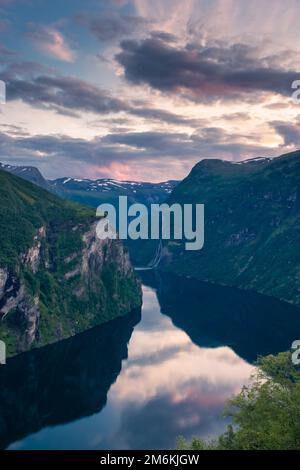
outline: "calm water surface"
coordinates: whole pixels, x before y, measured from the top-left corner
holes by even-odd
[[[222,415],[224,403],[246,383],[254,369],[252,364],[258,354],[265,354],[287,349],[300,333],[300,310],[269,298],[222,287],[210,286],[191,280],[145,274],[143,289],[145,301],[141,312],[134,312],[127,316],[60,343],[12,359],[0,372],[0,444],[2,448],[17,449],[144,449],[174,448],[177,436],[211,438],[223,432],[227,424]]]

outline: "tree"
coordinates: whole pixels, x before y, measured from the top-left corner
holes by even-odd
[[[258,360],[258,373],[253,377],[250,386],[244,386],[241,392],[229,402],[225,414],[232,418],[232,424],[228,428],[226,433],[222,435],[214,442],[207,443],[195,438],[190,444],[181,439],[178,444],[179,448],[184,449],[203,450],[207,449],[224,450],[293,450],[300,449],[300,373],[292,363],[290,353],[281,353],[276,356],[271,355]]]

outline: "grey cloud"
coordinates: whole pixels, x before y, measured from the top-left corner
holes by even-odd
[[[21,137],[26,137],[30,135],[27,131],[27,130],[22,127],[17,125],[14,125],[4,124],[2,122],[1,127],[8,135]]]
[[[142,162],[165,159],[172,161],[179,160],[196,162],[202,158],[218,158],[239,159],[243,157],[262,155],[262,147],[244,144],[236,140],[232,142],[229,135],[213,130],[203,130],[202,133],[197,133],[191,136],[187,134],[173,133],[166,134],[155,132],[110,134],[102,138],[96,138],[92,140],[78,139],[62,135],[23,137],[14,138],[6,133],[0,134],[0,153],[14,158],[19,157],[30,157],[31,161],[36,159],[36,165],[40,160],[40,154],[44,154],[43,161],[44,165],[48,160],[49,165],[53,165],[53,161],[64,161],[65,164],[73,162],[83,162],[87,165],[106,165],[113,162],[124,163],[136,161]]]
[[[1,76],[4,80],[9,81],[14,79],[25,80],[31,80],[36,76],[40,74],[46,74],[46,73],[50,74],[54,72],[51,68],[43,65],[37,62],[31,61],[15,61],[9,63],[6,68],[1,71]],[[15,56],[16,55],[14,52],[10,52]],[[13,58],[16,60],[16,57]]]
[[[5,81],[7,85],[7,96],[8,100],[14,100],[19,99],[33,106],[45,109],[50,109],[60,114],[73,117],[79,117],[76,111],[92,112],[98,114],[104,114],[125,112],[130,115],[153,121],[165,122],[170,124],[190,126],[194,127],[199,125],[199,121],[181,116],[165,110],[149,107],[148,103],[139,102],[137,107],[136,105],[114,97],[106,91],[85,81],[72,77],[66,77],[53,75],[51,70],[45,68],[37,63],[30,63],[23,62],[11,64],[5,71],[0,74],[1,79]]]
[[[136,157],[136,152],[130,151],[125,151],[115,146],[105,145],[101,139],[97,138],[90,141],[83,139],[70,137],[62,135],[52,135],[48,136],[40,135],[23,138],[14,138],[5,133],[0,133],[0,150],[2,155],[7,155],[12,157],[19,156],[26,156],[30,155],[32,159],[36,158],[36,161],[40,160],[39,154],[43,153],[45,157],[52,159],[57,157],[61,160],[78,161],[82,161],[87,164],[100,163],[105,163],[113,161],[119,161],[123,158],[127,160]]]
[[[200,121],[195,119],[191,119],[160,109],[149,108],[145,107],[146,108],[135,108],[131,110],[131,114],[135,115],[142,118],[163,122],[165,122],[176,125],[184,125],[193,127],[199,124]]]
[[[233,113],[230,113],[224,114],[220,116],[215,117],[214,120],[219,120],[217,121],[223,120],[230,121],[228,122],[235,121],[246,121],[251,119],[251,115],[245,112],[237,112]]]
[[[170,157],[179,158],[195,158],[199,160],[203,158],[223,158],[236,161],[248,157],[255,156],[259,156],[267,150],[260,145],[255,143],[255,138],[253,144],[246,143],[246,136],[235,134],[234,136],[221,128],[211,127],[205,127],[196,131],[191,135],[187,133],[147,132],[139,132],[119,133],[109,134],[102,139],[103,143],[110,145],[124,145],[130,148],[139,150],[141,156],[151,156],[157,158],[166,158]]]
[[[300,122],[293,123],[289,123],[280,121],[275,121],[269,124],[273,127],[276,132],[282,137],[284,142],[283,146],[299,146],[300,144]]]
[[[64,173],[78,176],[79,166],[84,167],[85,175],[95,167],[104,171],[106,177],[110,164],[128,165],[132,168],[147,168],[151,170],[155,165],[169,172],[170,167],[180,169],[184,175],[195,163],[204,158],[219,158],[235,161],[258,156],[278,156],[278,148],[270,149],[250,140],[243,135],[233,135],[220,128],[212,127],[198,129],[192,134],[187,133],[143,132],[126,132],[126,130],[109,134],[104,137],[88,140],[61,135],[45,135],[29,136],[11,132],[11,129],[4,128],[4,132],[0,133],[0,153],[11,163],[31,164],[40,167],[46,176],[57,177]],[[296,142],[299,136],[298,134],[286,134],[292,130],[283,128],[281,123],[276,123],[278,133],[285,133],[285,142],[288,146],[292,141]],[[285,150],[282,145],[280,151]]]
[[[25,102],[35,106],[52,106],[66,109],[87,111],[97,113],[106,113],[117,112],[128,109],[126,104],[120,100],[109,95],[109,93],[84,81],[71,77],[60,77],[41,75],[28,79],[24,79],[13,76],[12,77],[6,74],[2,74],[3,79],[7,82],[7,94],[8,100],[21,99]]]
[[[136,132],[132,133],[111,134],[102,139],[106,143],[124,145],[140,149],[148,149],[157,151],[162,153],[168,152],[172,153],[176,148],[176,153],[180,147],[186,144],[186,151],[188,151],[187,145],[192,142],[187,134],[178,133],[148,132]]]
[[[170,33],[164,31],[154,30],[155,31],[151,31],[150,34],[153,39],[158,39],[168,43],[173,43],[178,41],[176,40],[178,40],[176,36]]]
[[[128,40],[121,43],[121,52],[116,55],[116,59],[123,68],[126,79],[130,82],[136,84],[145,84],[162,91],[171,92],[182,90],[190,93],[189,97],[201,99],[206,101],[220,99],[237,98],[249,92],[270,92],[277,93],[287,96],[291,94],[291,83],[298,75],[296,71],[289,71],[276,67],[276,56],[259,58],[257,50],[243,44],[236,44],[229,46],[215,45],[210,47],[190,44],[183,48],[171,46],[165,41],[154,38],[149,38],[141,41]]]

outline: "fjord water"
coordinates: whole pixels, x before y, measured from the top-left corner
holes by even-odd
[[[193,280],[146,272],[143,276],[144,305],[141,312],[137,311],[75,337],[50,346],[21,355],[8,361],[7,365],[0,368],[0,444],[1,448],[18,449],[151,449],[175,448],[177,436],[212,438],[224,431],[228,421],[221,416],[225,402],[247,382],[254,369],[253,362],[257,356],[289,349],[292,341],[300,336],[300,310],[279,301],[252,293],[207,284]]]

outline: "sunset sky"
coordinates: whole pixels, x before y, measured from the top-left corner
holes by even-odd
[[[293,104],[291,83],[300,77],[300,0],[138,0],[0,0],[0,78],[7,84],[7,103],[0,106],[0,161],[13,164],[37,166],[48,179],[63,176],[95,178],[106,177],[129,180],[159,181],[183,178],[200,159],[219,158],[235,161],[261,156],[274,156],[300,148],[300,105]]]

